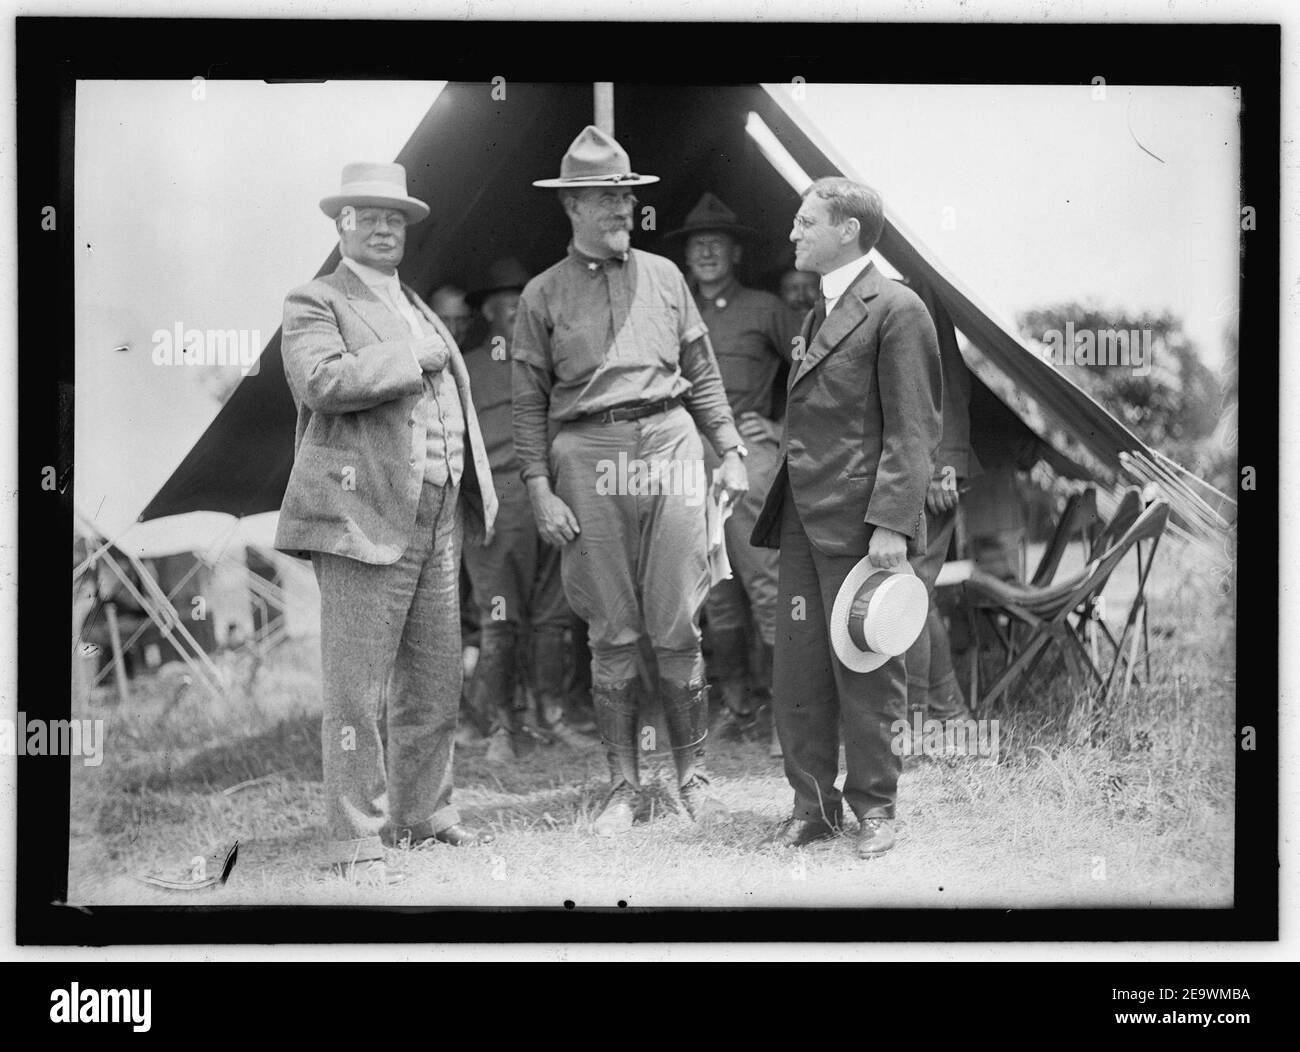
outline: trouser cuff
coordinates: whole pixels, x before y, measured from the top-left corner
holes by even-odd
[[[791,813],[794,818],[810,821],[829,821],[832,825],[839,826],[843,825],[843,807],[840,801],[831,802],[827,801],[817,802],[810,802],[797,798]]]
[[[449,805],[434,812],[428,819],[408,825],[394,825],[386,828],[383,835],[384,840],[391,845],[400,845],[404,840],[413,846],[429,838],[460,822],[461,817],[457,808]]]

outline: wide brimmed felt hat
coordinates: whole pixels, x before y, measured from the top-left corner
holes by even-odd
[[[531,185],[547,188],[571,187],[634,186],[651,184],[659,181],[657,176],[638,174],[632,171],[629,156],[614,138],[595,126],[588,125],[575,139],[562,159],[560,178],[536,180]]]
[[[740,223],[738,215],[712,193],[706,192],[686,217],[684,225],[680,228],[663,235],[666,240],[683,238],[698,232],[720,232],[728,234],[739,239],[743,239],[755,236],[758,232],[753,228]]]
[[[408,194],[405,167],[396,163],[355,162],[345,165],[342,172],[340,193],[322,198],[320,205],[323,212],[332,219],[336,219],[344,206],[392,208],[403,212],[411,223],[416,223],[426,218],[430,212],[429,206]]]
[[[871,672],[892,658],[906,652],[920,635],[928,615],[928,595],[924,584],[906,561],[891,569],[876,568],[865,555],[851,570],[836,595],[829,628],[832,648],[837,658],[852,672]]]
[[[489,267],[483,284],[466,295],[466,301],[471,308],[477,309],[492,295],[498,292],[513,291],[522,291],[532,276],[517,259],[512,257],[494,261]]]

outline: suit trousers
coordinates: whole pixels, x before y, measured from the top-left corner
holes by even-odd
[[[734,577],[717,583],[709,592],[706,609],[711,631],[745,629],[751,617],[762,642],[770,646],[774,644],[774,618],[777,593],[779,555],[775,550],[751,546],[750,537],[780,463],[779,440],[773,437],[750,440],[745,463],[750,489],[724,524],[725,542]],[[721,462],[709,445],[704,445],[706,471],[710,480]]]
[[[451,802],[454,734],[462,685],[462,667],[458,579],[463,529],[458,487],[423,484],[412,538],[396,564],[374,565],[327,553],[311,553],[321,593],[321,634],[324,705],[322,740],[329,861],[353,861],[382,857],[382,841],[423,840],[460,821]],[[386,701],[387,756],[381,743],[378,724],[381,701]]]
[[[792,816],[808,820],[822,818],[838,823],[845,801],[858,818],[894,818],[896,793],[903,759],[892,750],[892,724],[905,718],[907,695],[904,655],[895,656],[870,673],[851,672],[833,655],[828,627],[837,591],[860,557],[826,555],[813,546],[800,519],[793,494],[787,489],[782,515],[776,641],[773,674],[773,710],[783,751],[786,776],[795,794]],[[845,747],[847,773],[842,793],[835,785],[841,736]]]
[[[953,667],[949,635],[935,600],[935,582],[945,560],[956,524],[957,511],[955,507],[937,514],[926,509],[927,545],[925,553],[909,560],[916,575],[925,585],[929,598],[927,620],[918,639],[906,654],[909,710],[925,711],[928,717],[942,720],[965,716],[966,708]]]
[[[681,685],[703,681],[699,617],[708,589],[705,507],[707,492],[701,439],[687,410],[678,408],[629,421],[566,423],[554,438],[549,455],[556,493],[576,515],[581,533],[562,548],[562,581],[571,608],[588,623],[594,684],[607,686],[636,678],[640,637],[649,636],[662,678]]]

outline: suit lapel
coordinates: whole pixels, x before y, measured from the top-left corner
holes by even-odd
[[[449,359],[463,404],[469,400],[469,383],[468,372],[461,352],[452,335],[440,318],[430,309],[410,287],[403,284],[401,289],[427,323],[434,329],[447,345],[449,349]]]
[[[379,299],[350,267],[341,262],[334,275],[339,278],[350,305],[372,331],[383,341],[404,340],[410,338],[410,330],[405,321],[401,318],[386,304]]]
[[[868,264],[862,273],[845,292],[833,310],[829,312],[805,356],[798,371],[792,374],[791,388],[848,337],[869,316],[867,302],[877,295],[880,276],[873,264]],[[813,314],[805,320],[803,335],[806,342],[811,327]]]

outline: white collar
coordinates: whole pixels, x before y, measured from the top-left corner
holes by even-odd
[[[848,289],[866,266],[869,261],[867,256],[863,255],[824,275],[821,282],[822,293],[828,304],[839,299]]]
[[[347,257],[342,257],[342,261],[369,287],[394,287],[400,291],[400,281],[396,273],[390,275]]]

